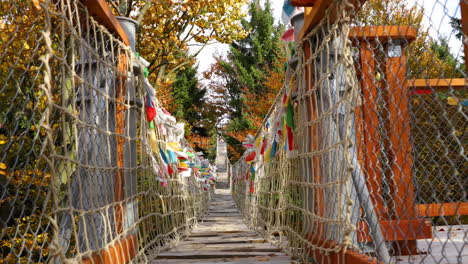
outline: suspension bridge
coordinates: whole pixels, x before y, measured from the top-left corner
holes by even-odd
[[[255,135],[245,135],[243,155],[233,164],[229,163],[226,143],[218,137],[215,164],[194,149],[185,137],[186,127],[162,106],[157,85],[148,79],[148,62],[137,53],[137,21],[127,17],[116,17],[112,11],[113,0],[45,0],[41,1],[0,1],[2,34],[0,48],[0,263],[350,263],[468,263],[468,159],[466,153],[468,145],[468,97],[466,63],[468,56],[468,1],[456,2],[454,21],[459,21],[461,43],[455,59],[465,64],[450,70],[435,46],[420,40],[424,34],[403,18],[399,23],[374,24],[364,20],[360,12],[378,2],[347,0],[333,1],[285,0],[285,12],[291,27],[289,37],[294,39],[295,51],[285,64],[284,84]],[[134,12],[155,3],[143,0]],[[439,4],[448,17],[449,4]],[[187,2],[168,1],[174,5]]]
[[[275,263],[282,263],[286,264],[295,263],[290,257],[281,252],[279,248],[271,244],[265,239],[257,233],[250,229],[245,223],[235,204],[230,191],[229,181],[225,169],[223,172],[223,162],[218,162],[221,170],[218,174],[216,190],[206,215],[198,226],[194,228],[190,236],[174,248],[166,252],[160,254],[152,263]],[[218,143],[218,160],[222,161],[227,159],[226,144],[222,141]]]

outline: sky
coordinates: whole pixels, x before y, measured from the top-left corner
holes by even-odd
[[[449,44],[453,53],[461,56],[463,52],[462,46],[460,41],[456,40],[451,31],[453,30],[449,24],[449,16],[454,16],[459,18],[460,16],[459,0],[406,0],[410,4],[416,4],[424,8],[424,16],[423,23],[429,30],[430,36],[436,39],[445,36],[449,38]],[[208,45],[197,57],[199,62],[199,73],[209,69],[210,65],[214,62],[213,56],[225,54],[228,50],[228,45],[226,44],[217,43]],[[279,23],[282,11],[283,0],[269,0],[271,1],[275,19]]]

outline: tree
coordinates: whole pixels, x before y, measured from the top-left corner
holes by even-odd
[[[39,57],[44,55],[46,49],[42,39],[41,31],[45,25],[43,11],[38,0],[32,1],[11,0],[13,1],[0,1],[0,81],[0,191],[0,258],[0,263],[39,262],[46,262],[49,256],[47,245],[51,238],[49,222],[46,218],[46,214],[51,214],[52,204],[50,199],[49,186],[52,180],[47,166],[41,156],[47,156],[47,151],[42,148],[42,144],[45,140],[45,132],[39,125],[47,104],[47,98],[38,86],[44,82],[42,71],[43,64]],[[55,104],[58,96],[54,95]],[[51,18],[53,25],[55,20]]]
[[[412,55],[408,57],[408,74],[410,78],[439,78],[443,77],[448,78],[461,77],[462,73],[458,69],[459,67],[458,62],[453,63],[448,56],[439,57],[438,50],[433,50],[439,47],[435,44],[440,42],[431,39],[428,33],[428,29],[424,28],[422,21],[424,16],[424,9],[416,4],[411,4],[406,0],[368,0],[357,15],[356,24],[360,26],[367,25],[407,25],[412,26],[417,30],[418,38],[408,45],[406,53]],[[445,45],[441,41],[440,45]]]
[[[455,33],[455,37],[459,40],[463,42],[463,37],[464,35],[461,23],[461,19],[459,18],[454,17],[450,17],[450,24],[452,28],[452,33]],[[460,58],[461,62],[459,67],[461,72],[466,72],[466,67],[465,60],[466,60],[465,56],[461,55]]]
[[[209,78],[217,80],[211,83],[219,94],[224,94],[224,102],[227,107],[229,121],[224,128],[225,138],[231,154],[237,159],[243,151],[241,144],[247,133],[254,134],[265,116],[274,97],[278,91],[278,85],[271,85],[271,76],[275,75],[278,80],[284,80],[284,69],[283,65],[287,57],[287,49],[282,43],[280,38],[284,30],[283,26],[274,24],[270,1],[266,1],[263,8],[259,0],[253,0],[249,6],[249,19],[242,19],[243,30],[250,32],[247,37],[238,41],[234,41],[226,58],[218,58],[207,75]]]
[[[195,125],[195,122],[201,118],[201,114],[199,110],[204,103],[204,97],[206,93],[206,89],[200,87],[197,77],[197,66],[190,65],[178,73],[175,78],[175,81],[172,86],[172,96],[174,100],[170,109],[173,114],[176,118],[186,120],[191,126]]]
[[[438,40],[430,40],[430,48],[440,62],[441,60],[445,66],[444,71],[445,76],[442,77],[447,78],[463,77],[464,65],[451,53],[447,38],[443,37]]]
[[[216,41],[223,43],[230,43],[234,40],[246,37],[246,32],[238,21],[245,15],[241,8],[246,4],[247,0],[216,0],[198,1],[192,0],[188,1],[166,0],[106,0],[113,6],[114,13],[135,18],[140,24],[140,29],[137,38],[137,51],[150,62],[149,71],[149,79],[155,83],[162,84],[163,88],[171,87],[163,84],[171,83],[178,71],[191,64],[198,53],[209,43]],[[194,47],[195,51],[188,57],[190,46]]]

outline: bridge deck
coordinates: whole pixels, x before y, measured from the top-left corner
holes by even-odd
[[[253,232],[244,224],[241,216],[235,205],[229,190],[225,173],[220,173],[218,180],[218,188],[216,189],[215,196],[210,206],[208,215],[204,219],[203,223],[199,224],[188,238],[182,242],[176,247],[166,252],[160,254],[152,263],[202,263],[206,264],[223,263],[257,263],[288,264],[295,263],[290,257],[281,252],[279,248],[275,247]]]

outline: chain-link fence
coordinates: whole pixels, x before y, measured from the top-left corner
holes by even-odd
[[[468,3],[456,1],[291,1],[314,7],[305,9],[304,27],[299,32],[301,13],[290,20],[297,27],[296,56],[289,61],[284,87],[256,136],[245,141],[247,150],[237,164],[232,166],[233,194],[237,204],[250,225],[288,252],[308,263],[464,263],[468,261],[467,241],[468,227],[468,157],[467,77],[462,40],[467,38]],[[293,10],[286,0],[285,10]]]
[[[106,6],[100,1],[85,2],[66,0],[42,1],[14,1],[0,1],[0,206],[0,263],[106,263],[145,262],[186,235],[206,211],[211,196],[210,167],[206,160],[196,154],[183,137],[184,128],[158,104],[154,89],[143,75],[144,62],[131,51],[125,31],[112,15],[103,15]]]

